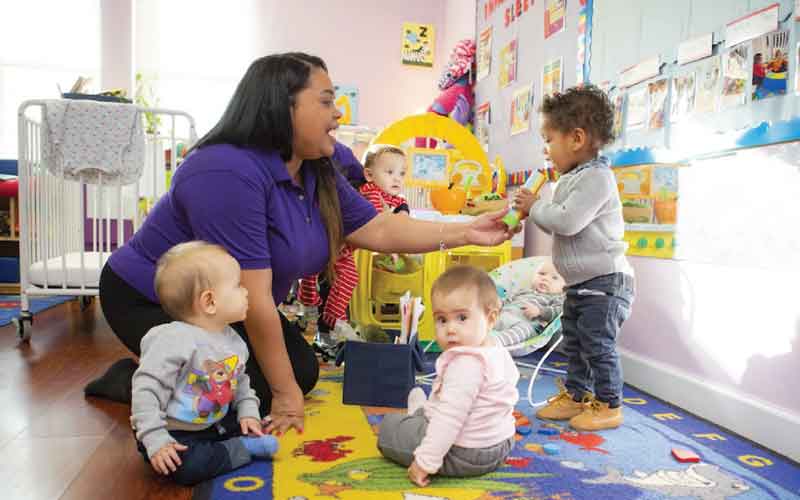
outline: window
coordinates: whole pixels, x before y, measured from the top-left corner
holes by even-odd
[[[255,0],[237,1],[234,9],[229,2],[218,0],[138,0],[136,4],[135,51],[135,69],[152,88],[158,107],[187,111],[195,118],[200,136],[208,131],[220,118],[240,78],[259,52],[256,36],[256,24],[259,18],[259,2]]]

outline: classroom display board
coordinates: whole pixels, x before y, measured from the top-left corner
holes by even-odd
[[[478,45],[476,94],[477,126],[480,140],[490,159],[500,155],[509,173],[543,167],[542,142],[539,133],[539,117],[536,111],[541,103],[543,92],[550,93],[575,85],[579,75],[578,63],[589,57],[589,49],[578,41],[587,28],[586,8],[587,0],[478,0],[477,5],[477,37]]]
[[[705,154],[741,147],[739,140],[745,130],[767,123],[787,122],[800,114],[797,71],[799,53],[793,0],[728,0],[717,2],[698,0],[679,0],[672,2],[632,2],[625,0],[594,0],[590,81],[608,90],[616,111],[615,129],[619,139],[605,151],[618,151],[636,148],[672,150],[674,159],[689,159]]]
[[[678,173],[679,165],[638,165],[614,169],[622,205],[623,218],[625,222],[625,240],[628,244],[628,255],[664,258],[674,258],[677,242],[675,235],[676,230],[679,195]]]

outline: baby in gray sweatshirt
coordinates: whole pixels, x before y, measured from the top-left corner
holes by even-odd
[[[152,328],[142,339],[140,364],[133,377],[131,421],[140,450],[156,472],[170,477],[180,484],[192,485],[250,463],[253,458],[269,458],[278,450],[276,438],[263,434],[259,412],[259,401],[250,385],[245,369],[248,358],[248,349],[244,341],[228,324],[245,319],[248,305],[247,290],[240,284],[240,265],[220,246],[198,241],[179,244],[159,258],[155,280],[155,288],[162,306],[175,321]]]
[[[548,261],[541,265],[535,274],[530,287],[522,290],[509,297],[504,297],[501,311],[492,333],[497,341],[504,347],[512,348],[529,339],[542,331],[546,325],[561,313],[564,300],[564,290],[565,282],[552,263]],[[542,345],[524,349],[515,349],[511,352],[513,356],[522,356],[531,352]]]

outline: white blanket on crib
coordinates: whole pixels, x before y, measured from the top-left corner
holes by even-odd
[[[125,185],[137,181],[141,176],[145,159],[145,149],[143,125],[136,106],[128,104],[63,99],[46,101],[42,132],[42,160],[47,169],[54,175],[68,179],[90,183],[117,184]]]

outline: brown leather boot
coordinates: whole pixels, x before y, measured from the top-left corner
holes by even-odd
[[[621,406],[614,408],[609,408],[609,404],[593,398],[589,403],[586,409],[578,415],[570,419],[570,426],[579,431],[593,431],[616,428],[623,424],[624,420]]]
[[[541,419],[556,420],[568,420],[580,414],[586,409],[586,405],[582,402],[575,401],[573,397],[566,389],[562,381],[559,378],[556,382],[559,389],[559,393],[549,399],[547,405],[541,409],[537,411],[536,416]]]

